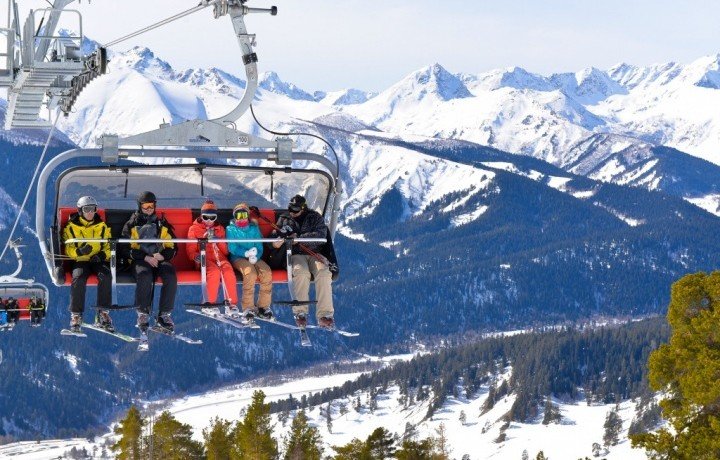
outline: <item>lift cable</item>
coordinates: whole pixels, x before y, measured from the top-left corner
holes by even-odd
[[[60,111],[56,110],[56,117],[51,129],[41,155],[38,161],[31,180],[28,185],[28,188],[23,201],[19,209],[13,226],[8,235],[6,243],[0,256],[0,262],[11,245],[13,235],[20,221],[24,209],[26,205],[37,176],[42,164],[50,143],[58,121],[60,116]],[[41,206],[42,204],[36,202],[36,206]]]
[[[104,48],[108,48],[127,40],[165,25],[206,8],[216,3],[219,0],[204,0],[197,6],[176,14],[156,23],[150,25],[122,37],[118,38],[103,45]]]

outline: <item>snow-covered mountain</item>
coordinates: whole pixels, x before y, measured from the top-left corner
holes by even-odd
[[[718,190],[693,186],[680,170],[669,179],[655,166],[661,163],[654,149],[663,144],[716,163],[720,160],[714,153],[720,145],[720,129],[713,120],[714,109],[720,101],[718,56],[707,56],[688,65],[670,64],[640,68],[622,63],[606,71],[590,68],[573,73],[557,73],[547,77],[515,67],[490,71],[479,75],[452,74],[437,63],[418,70],[376,95],[355,89],[310,92],[280,78],[274,71],[261,74],[254,107],[261,122],[272,129],[318,132],[324,126],[412,143],[435,139],[455,139],[538,158],[574,173],[605,181],[665,191],[668,184],[674,184],[672,192],[716,213]],[[124,52],[112,52],[109,74],[92,81],[78,99],[74,112],[60,121],[60,129],[80,146],[93,145],[97,136],[103,133],[130,135],[156,128],[159,124],[197,118],[216,118],[230,112],[244,92],[244,80],[219,69],[190,69],[177,71],[147,48],[136,47]],[[363,142],[342,148],[343,171],[347,171],[346,204],[352,208],[369,196],[365,191],[379,188],[379,183],[359,184],[357,171],[370,171],[381,155],[369,142]],[[236,122],[239,129],[263,135],[248,113]],[[391,176],[399,179],[406,174],[393,159],[395,171],[377,178],[386,184]],[[417,175],[433,178],[427,161],[419,161]],[[2,133],[20,143],[33,133]],[[437,175],[453,167],[434,160]],[[417,203],[425,200],[406,189],[408,202]],[[301,146],[323,148],[318,142],[301,141]],[[412,192],[425,193],[419,186]]]

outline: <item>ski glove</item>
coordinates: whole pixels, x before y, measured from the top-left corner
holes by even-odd
[[[102,252],[99,253],[94,255],[90,258],[90,262],[96,263],[100,263],[104,261],[105,259],[105,254]]]
[[[328,266],[330,273],[331,271],[331,276],[333,281],[336,281],[339,277],[340,270],[338,265],[331,262]]]
[[[92,251],[92,247],[86,243],[82,243],[77,247],[76,252],[79,256],[85,256],[91,253]]]
[[[248,259],[251,264],[256,264],[258,259],[257,258],[257,248],[254,247],[250,249],[246,251],[245,250],[244,256]]]

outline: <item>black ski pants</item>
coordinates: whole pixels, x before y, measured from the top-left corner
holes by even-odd
[[[85,261],[81,262],[76,261],[73,265],[70,298],[70,311],[73,313],[78,313],[82,314],[84,312],[86,292],[87,280],[91,273],[96,274],[98,279],[97,294],[97,306],[104,307],[110,307],[112,302],[112,280],[110,268],[106,263]]]
[[[19,305],[16,300],[15,302],[7,304],[7,318],[8,322],[12,322],[13,323],[18,322],[20,317]]]
[[[166,261],[160,262],[156,269],[143,260],[135,262],[133,269],[136,282],[135,301],[135,305],[138,311],[146,314],[150,314],[152,305],[154,284],[156,277],[160,277],[162,281],[162,285],[160,297],[159,314],[170,312],[173,310],[177,289],[177,277],[175,269],[170,262]]]

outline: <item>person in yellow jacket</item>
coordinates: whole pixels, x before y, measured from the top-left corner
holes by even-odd
[[[98,311],[95,322],[111,333],[115,331],[108,311],[101,307],[110,307],[112,300],[112,280],[108,262],[110,258],[110,248],[109,243],[85,242],[65,243],[65,255],[72,259],[72,277],[70,297],[70,307],[71,315],[70,330],[74,332],[80,332],[85,303],[87,280],[90,274],[95,273],[98,279],[97,298]],[[73,238],[82,238],[107,239],[111,238],[111,232],[109,228],[97,213],[97,202],[92,196],[82,196],[77,203],[77,213],[72,214],[63,230],[63,242]]]

